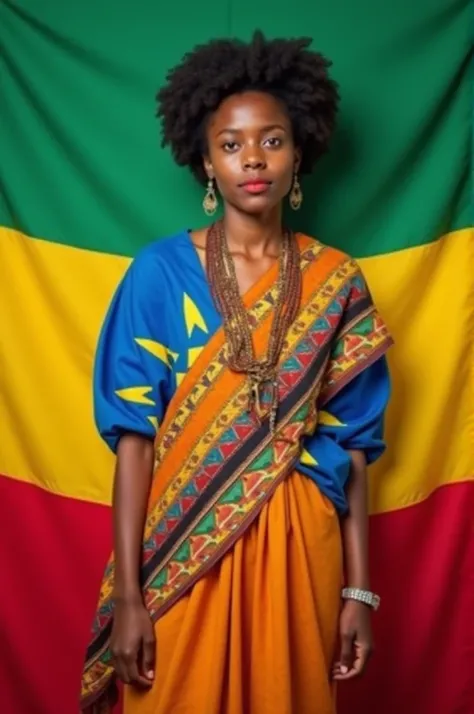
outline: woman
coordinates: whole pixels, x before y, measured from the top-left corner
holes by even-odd
[[[223,219],[201,230],[183,230],[144,249],[132,263],[114,297],[102,329],[96,357],[94,390],[97,428],[117,457],[113,499],[115,546],[103,582],[83,679],[82,708],[90,712],[109,711],[115,674],[125,683],[125,714],[332,714],[335,710],[333,682],[361,674],[371,651],[370,611],[379,601],[370,590],[367,556],[366,466],[383,452],[382,421],[389,394],[389,379],[384,355],[391,341],[354,260],[282,225],[282,205],[287,196],[293,209],[301,206],[300,174],[308,173],[327,146],[334,126],[338,99],[337,87],[327,75],[328,61],[308,49],[309,40],[266,41],[258,32],[250,43],[217,40],[196,48],[172,71],[158,97],[164,144],[170,145],[177,163],[188,167],[206,187],[203,208],[211,216],[222,203]]]

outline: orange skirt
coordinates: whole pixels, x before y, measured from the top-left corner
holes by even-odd
[[[330,676],[336,642],[342,578],[342,553],[339,523],[335,509],[308,477],[295,472],[279,486],[254,523],[228,554],[155,624],[157,647],[155,680],[152,688],[144,693],[126,686],[124,697],[124,714],[335,714],[334,688]]]

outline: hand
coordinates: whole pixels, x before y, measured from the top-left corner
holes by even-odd
[[[118,676],[124,683],[149,688],[152,684],[154,676],[155,652],[155,638],[153,624],[149,614],[141,600],[136,602],[116,601],[115,605],[110,647],[112,656],[112,664]]]
[[[341,645],[340,658],[333,666],[333,679],[338,680],[348,680],[361,675],[365,669],[369,658],[373,651],[372,631],[369,606],[354,600],[347,600],[341,612],[339,625]]]

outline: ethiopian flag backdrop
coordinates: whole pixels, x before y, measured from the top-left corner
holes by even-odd
[[[0,165],[1,179],[0,303],[1,307],[0,517],[0,710],[5,714],[67,714],[75,712],[83,657],[103,567],[110,545],[110,496],[113,459],[94,431],[91,403],[91,368],[98,331],[112,293],[130,260],[143,244],[183,227],[202,224],[201,191],[160,147],[153,97],[168,68],[196,43],[221,35],[248,37],[257,26],[269,35],[311,35],[315,46],[332,58],[343,96],[341,121],[331,155],[322,161],[314,178],[304,184],[305,202],[299,227],[357,256],[397,343],[390,356],[395,391],[387,423],[389,451],[371,475],[371,551],[374,588],[382,594],[382,608],[374,618],[378,649],[365,680],[341,688],[341,712],[354,714],[474,714],[474,551],[473,346],[474,326],[472,196],[473,5],[469,0],[300,0],[214,0],[159,4],[156,0],[3,1],[0,7],[0,40],[2,48]]]

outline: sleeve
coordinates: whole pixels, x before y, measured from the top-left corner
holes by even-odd
[[[382,356],[341,389],[334,397],[327,401],[319,413],[316,431],[305,439],[298,469],[314,479],[340,510],[344,511],[346,507],[344,489],[349,476],[351,461],[349,451],[354,450],[364,451],[368,464],[374,463],[385,451],[384,430],[384,418],[390,395],[390,380],[386,357]]]
[[[169,366],[163,312],[163,286],[160,282],[160,268],[157,260],[145,253],[133,261],[115,292],[101,329],[95,356],[93,380],[94,417],[98,432],[115,454],[121,435],[128,432],[136,433],[153,440],[165,412],[169,380]]]
[[[314,433],[305,438],[298,468],[316,482],[324,494],[330,498],[340,512],[345,512],[347,508],[345,489],[350,472],[351,460],[349,452],[353,450],[363,451],[369,464],[377,460],[385,450],[384,435],[384,416],[390,394],[390,380],[385,354],[393,342],[386,325],[373,302],[370,292],[360,268],[355,261],[349,260],[343,268],[352,271],[352,276],[335,297],[328,319],[334,320],[335,338],[332,342],[318,400],[318,421]]]
[[[318,428],[320,433],[332,439],[335,444],[347,451],[354,450],[364,450],[368,464],[375,462],[383,453],[385,449],[384,434],[384,418],[386,409],[390,396],[390,378],[386,358],[383,356],[356,377],[338,393],[326,403],[324,409],[319,412]]]

